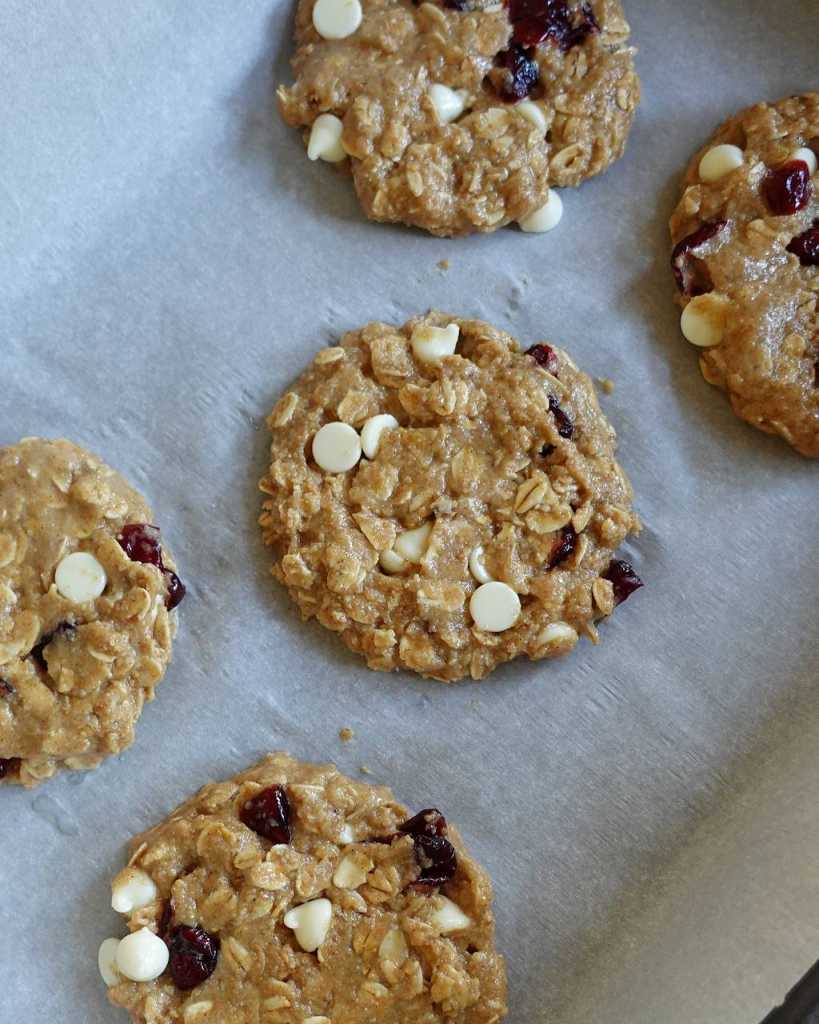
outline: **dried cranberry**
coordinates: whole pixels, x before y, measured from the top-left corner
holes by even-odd
[[[247,801],[240,810],[239,817],[246,826],[258,834],[276,844],[289,844],[292,837],[290,825],[290,807],[285,787],[278,785],[273,785],[261,791]]]
[[[0,758],[0,780],[11,775],[17,770],[20,764],[20,758]]]
[[[173,922],[175,911],[175,907],[173,898],[169,898],[165,902],[158,927],[158,934],[167,944],[170,938],[171,926]]]
[[[10,698],[16,695],[16,689],[11,683],[0,677],[0,698]]]
[[[438,809],[430,808],[421,811],[398,827],[399,832],[411,835],[445,836],[447,831],[447,821]]]
[[[499,79],[498,92],[503,99],[509,102],[516,102],[524,99],[529,96],[539,79],[539,69],[537,64],[530,56],[525,48],[514,43],[510,48],[498,54],[497,64],[506,71]]]
[[[540,456],[543,458],[547,458],[556,450],[556,446],[551,444],[544,444],[540,452]]]
[[[635,591],[645,585],[635,572],[631,564],[623,560],[613,559],[602,577],[613,583],[615,605],[621,604]]]
[[[797,256],[803,266],[819,266],[819,219],[814,222],[812,227],[793,239],[787,247],[787,251]]]
[[[398,833],[413,836],[415,856],[421,870],[418,879],[408,887],[420,892],[428,892],[450,880],[457,870],[457,854],[451,842],[446,838],[447,826],[446,819],[437,808],[429,808],[421,811],[398,827]]]
[[[553,569],[572,555],[575,550],[577,541],[577,535],[574,529],[570,524],[562,528],[561,534],[552,551],[549,562],[549,568]]]
[[[554,396],[549,395],[549,408],[555,419],[558,432],[560,436],[566,439],[570,439],[573,435],[574,431],[574,426],[572,421],[568,415],[562,410]]]
[[[165,603],[167,608],[171,610],[179,605],[185,596],[186,588],[175,572],[165,567],[163,562],[159,528],[150,524],[126,524],[122,529],[117,539],[127,556],[133,561],[157,567],[165,576],[167,588]]]
[[[454,847],[448,839],[439,835],[422,833],[414,835],[415,855],[421,870],[418,879],[409,886],[417,891],[428,891],[444,884],[453,878],[457,870],[457,855]]]
[[[133,523],[125,525],[116,539],[130,560],[163,568],[159,528],[153,525]]]
[[[766,202],[773,213],[778,216],[792,215],[806,207],[810,200],[812,192],[810,169],[804,160],[792,160],[775,170],[770,170],[763,179],[762,189]]]
[[[179,989],[186,990],[193,989],[208,979],[216,968],[220,943],[217,937],[207,932],[200,926],[189,926],[181,925],[172,930],[168,944],[169,948],[169,969],[174,982]]]
[[[169,611],[178,606],[186,595],[186,588],[175,572],[166,569],[164,570],[168,591],[165,603]]]
[[[674,248],[671,260],[672,267],[678,287],[684,294],[689,295],[701,294],[709,289],[704,286],[699,286],[695,280],[694,269],[689,258],[696,254],[696,250],[712,239],[727,226],[727,220],[714,220],[705,223],[699,228],[681,240]]]
[[[559,366],[556,354],[550,345],[542,344],[536,344],[527,349],[525,354],[531,356],[537,364],[556,377]]]
[[[468,10],[469,8],[469,0],[444,0],[444,6],[450,9],[461,11]],[[414,0],[414,2],[418,2],[418,0]]]
[[[69,639],[73,638],[77,628],[70,622],[64,622],[59,624],[56,628],[43,636],[32,648],[29,655],[40,670],[44,673],[48,673],[48,668],[44,653],[44,649],[58,636],[63,635],[67,635]]]
[[[600,27],[598,22],[590,5],[586,3],[581,6],[581,17],[569,31],[563,44],[564,51],[582,44],[590,35],[600,31]]]
[[[509,0],[509,15],[513,29],[512,37],[514,42],[522,46],[535,46],[549,39],[565,52],[574,46],[579,45],[592,33],[599,31],[599,25],[589,4],[584,2],[576,16],[566,0]]]

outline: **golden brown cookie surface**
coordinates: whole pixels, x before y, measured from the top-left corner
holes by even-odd
[[[133,841],[130,864],[113,882],[113,903],[125,909],[131,938],[106,941],[100,958],[113,1003],[129,1010],[136,1024],[437,1024],[494,1024],[507,1014],[504,960],[495,952],[491,885],[484,871],[468,856],[459,834],[432,808],[412,818],[387,788],[346,779],[331,765],[303,764],[277,753],[229,781],[207,786],[163,823]],[[128,974],[154,977],[135,982],[123,975]]]
[[[299,0],[296,19],[295,86],[279,88],[280,107],[287,123],[307,130],[310,157],[348,164],[366,216],[379,221],[404,222],[444,236],[490,231],[527,217],[546,203],[549,186],[575,185],[601,171],[622,155],[639,98],[639,86],[628,41],[629,31],[619,0],[546,0],[503,3],[379,0]]]
[[[31,439],[0,450],[0,778],[33,786],[61,768],[90,768],[133,743],[134,728],[145,701],[151,699],[170,659],[176,616],[172,610],[185,593],[167,553],[161,549],[149,507],[124,479],[94,456],[70,442]]]
[[[523,354],[512,337],[484,322],[431,313],[399,328],[377,322],[343,336],[340,344],[320,351],[309,368],[277,404],[268,421],[273,436],[270,469],[260,488],[268,495],[261,518],[264,539],[275,548],[274,574],[286,587],[306,618],[315,617],[378,670],[404,668],[445,681],[484,677],[498,664],[524,654],[536,659],[568,653],[582,634],[597,640],[596,621],[605,616],[639,584],[613,553],[640,522],[632,510],[632,489],[615,459],[615,434],[599,408],[592,383],[561,350],[542,344]]]
[[[682,328],[687,338],[701,348],[700,364],[704,379],[728,392],[735,414],[759,429],[782,437],[804,456],[819,457],[819,203],[819,178],[816,173],[819,150],[819,92],[771,103],[760,103],[729,119],[694,157],[684,179],[685,191],[671,219],[674,266],[683,313]]]

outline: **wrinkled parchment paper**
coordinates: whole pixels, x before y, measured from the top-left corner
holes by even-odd
[[[685,162],[718,122],[746,103],[817,87],[818,4],[813,0],[626,0],[646,94],[626,158],[602,178],[564,195],[565,221],[548,237],[506,230],[490,237],[444,241],[362,220],[348,180],[305,159],[302,142],[273,113],[270,82],[287,80],[293,6],[284,0],[3,0],[0,17],[0,445],[30,434],[71,437],[103,455],[147,495],[189,587],[172,666],[141,722],[133,750],[88,775],[62,776],[36,792],[0,792],[0,1023],[99,1024],[124,1018],[108,1004],[95,964],[98,942],[122,928],[109,906],[109,879],[122,864],[127,838],[159,819],[207,780],[231,775],[271,748],[337,764],[354,776],[364,764],[413,808],[437,804],[457,824],[496,882],[499,944],[509,957],[512,1023],[755,1024],[819,953],[818,676],[819,468],[740,423],[699,375],[695,353],[678,334],[665,228]],[[263,420],[279,393],[323,344],[370,319],[401,321],[431,306],[491,320],[529,344],[544,337],[566,346],[585,370],[617,384],[602,403],[619,432],[621,460],[633,482],[646,530],[628,551],[648,584],[604,626],[599,649],[587,643],[561,663],[510,665],[480,684],[453,686],[370,673],[316,624],[304,625],[271,579],[255,522],[268,442]],[[351,744],[337,739],[344,725],[356,731]]]

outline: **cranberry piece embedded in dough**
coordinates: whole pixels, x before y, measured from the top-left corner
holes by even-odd
[[[583,43],[590,34],[599,31],[599,26],[590,5],[586,2],[575,17],[567,0],[509,0],[509,15],[513,28],[513,41],[522,46],[535,46],[548,40],[554,43],[564,52]]]
[[[59,624],[56,628],[42,637],[32,648],[29,655],[38,667],[43,673],[47,673],[48,667],[44,655],[44,650],[52,641],[56,637],[60,635],[68,634],[69,638],[73,638],[75,627],[72,623],[64,622]]]
[[[186,595],[186,588],[175,572],[166,569],[164,570],[168,591],[165,603],[169,611],[178,606]]]
[[[549,396],[549,408],[555,419],[559,435],[565,439],[569,439],[573,436],[574,428],[572,421],[568,415],[562,410],[554,396]]]
[[[727,220],[713,220],[703,224],[696,230],[681,240],[674,248],[671,260],[672,267],[679,290],[687,295],[700,294],[707,289],[698,287],[694,277],[694,272],[689,257],[696,254],[696,250],[713,238],[727,226]]]
[[[127,556],[133,561],[157,567],[165,576],[168,590],[165,603],[168,610],[172,610],[180,604],[186,593],[186,588],[175,572],[165,567],[163,563],[159,528],[150,524],[126,524],[122,529],[117,539]]]
[[[172,897],[166,900],[163,909],[158,928],[158,935],[167,943],[169,942],[170,934],[175,912],[175,905]]]
[[[819,266],[819,220],[817,220],[812,227],[794,238],[787,247],[787,251],[797,256],[803,266]]]
[[[418,878],[410,887],[418,891],[429,891],[444,884],[453,878],[457,870],[457,855],[454,847],[450,841],[442,836],[426,834],[415,834],[413,838],[415,846],[415,855],[421,870]]]
[[[162,569],[162,557],[159,528],[150,524],[135,524],[125,524],[117,538],[120,545],[131,560],[145,564],[149,564]]]
[[[613,585],[615,605],[619,605],[624,601],[635,591],[644,586],[643,582],[635,572],[631,564],[623,560],[613,559],[610,563],[605,573],[603,573],[603,578],[609,580]]]
[[[544,344],[536,344],[527,349],[525,354],[532,357],[537,364],[556,377],[559,367],[556,355],[551,346]]]
[[[524,99],[529,96],[539,79],[539,69],[537,63],[532,60],[524,47],[514,44],[510,48],[498,54],[497,64],[506,71],[501,77],[498,90],[502,98],[509,102],[516,102]]]
[[[16,695],[16,690],[14,686],[6,680],[0,677],[0,698],[10,698]]]
[[[416,835],[445,836],[447,831],[447,824],[445,818],[440,811],[435,808],[429,808],[421,811],[398,827],[398,831],[405,834]]]
[[[549,563],[549,569],[554,568],[571,556],[575,551],[577,540],[577,535],[575,529],[570,524],[562,528],[561,534],[552,551]]]
[[[200,926],[189,926],[181,925],[172,930],[169,940],[169,969],[175,985],[182,990],[189,990],[198,986],[208,979],[215,969],[217,964],[219,947],[219,939],[206,931]]]
[[[762,186],[763,195],[771,211],[778,216],[792,215],[805,208],[810,200],[812,192],[810,169],[804,160],[792,160],[775,170],[770,170],[763,179]]]
[[[447,826],[445,817],[435,808],[430,808],[421,811],[398,827],[398,832],[413,837],[416,859],[421,870],[418,879],[409,887],[417,891],[428,892],[450,880],[457,870],[457,854],[451,842],[446,838]]]
[[[20,762],[20,758],[0,758],[0,780],[13,774],[18,769]]]
[[[280,785],[273,785],[261,791],[244,803],[239,814],[240,820],[250,829],[275,844],[289,844],[292,837],[290,825],[290,806],[285,788]]]

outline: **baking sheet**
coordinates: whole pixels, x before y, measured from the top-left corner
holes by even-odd
[[[686,160],[718,121],[748,102],[815,87],[819,5],[813,0],[627,1],[646,94],[626,158],[602,178],[564,195],[565,221],[548,237],[505,230],[491,237],[446,241],[363,221],[347,181],[305,159],[301,140],[273,114],[270,80],[287,80],[292,6],[282,0],[141,0],[4,0],[0,19],[0,445],[30,434],[71,437],[97,451],[147,494],[189,587],[172,665],[130,751],[91,774],[60,777],[38,791],[0,793],[2,955],[0,959],[0,1022],[100,1024],[125,1017],[109,1007],[96,967],[97,944],[122,927],[109,907],[109,884],[131,835],[158,820],[206,780],[229,775],[275,747],[355,773],[364,764],[411,806],[440,805],[496,881],[499,943],[509,958],[512,1023],[755,1024],[819,953],[817,845],[819,502],[817,467],[736,421],[723,398],[701,381],[694,352],[679,337],[667,261],[666,225]],[[648,584],[602,628],[603,642],[559,663],[507,666],[482,683],[455,687],[370,673],[316,624],[304,625],[271,579],[255,522],[268,441],[263,421],[275,398],[322,344],[369,319],[403,320],[431,306],[489,319],[529,343],[546,337],[566,346],[589,373],[616,382],[603,404],[619,432],[621,459],[633,482],[646,530],[628,550]],[[336,736],[344,725],[356,732],[346,746]]]

